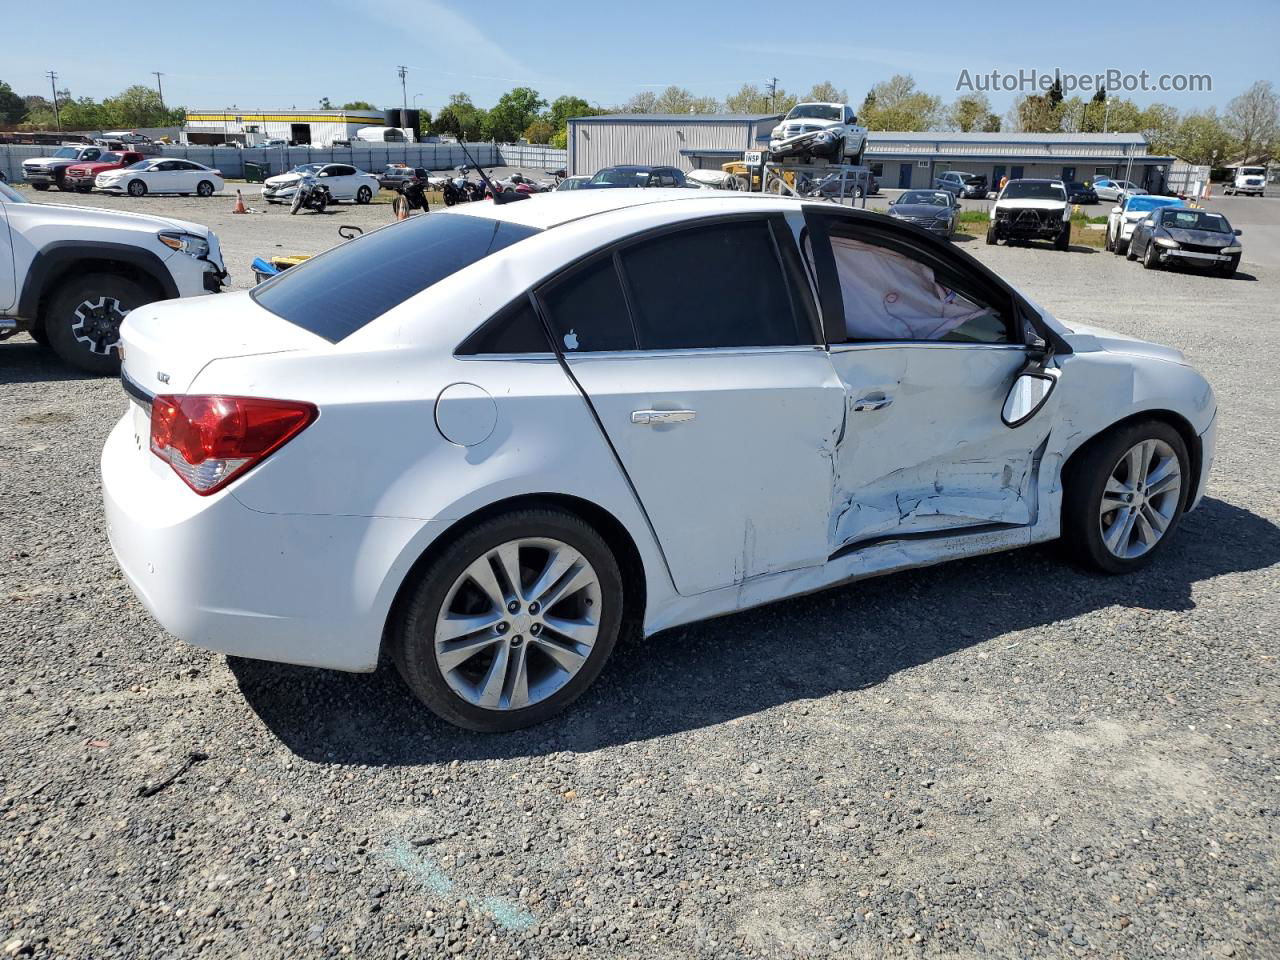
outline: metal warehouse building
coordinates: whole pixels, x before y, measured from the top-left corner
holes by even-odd
[[[268,139],[282,139],[294,144],[328,146],[336,139],[353,139],[358,130],[365,127],[400,126],[399,111],[361,110],[292,110],[288,111],[190,111],[183,133],[184,143],[209,145],[230,142],[253,145]],[[417,111],[410,111],[409,122],[413,126],[417,121]]]
[[[1070,133],[1048,134],[905,132],[872,132],[865,159],[884,187],[928,187],[939,174],[952,169],[988,177],[988,183],[997,183],[1002,178],[1048,178],[1083,181],[1110,178],[1127,179],[1153,192],[1162,189],[1175,158],[1148,155],[1148,142],[1142,133]]]
[[[568,132],[569,172],[573,175],[589,175],[604,167],[627,163],[671,165],[684,170],[719,167],[724,162],[741,158],[744,150],[767,149],[769,133],[781,118],[780,114],[755,115],[739,114],[634,114],[630,115],[606,115],[570,119]]]
[[[992,184],[1004,177],[1057,178],[1085,181],[1106,177],[1128,179],[1152,191],[1162,189],[1175,158],[1149,155],[1146,138],[1140,133],[1066,133],[1052,134],[905,132],[871,132],[865,160],[884,187],[929,187],[938,175],[952,169],[986,176]],[[589,175],[604,167],[627,163],[673,165],[684,170],[717,167],[751,149],[767,149],[770,130],[781,120],[780,115],[675,115],[610,115],[570,119],[568,141],[570,174]]]

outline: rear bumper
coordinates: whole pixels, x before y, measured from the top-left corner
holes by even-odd
[[[251,510],[234,496],[234,486],[209,497],[198,497],[146,449],[147,437],[135,435],[147,421],[131,408],[111,432],[101,457],[103,495],[109,540],[121,570],[142,603],[167,631],[194,646],[231,655],[351,671],[370,671],[376,667],[383,628],[396,590],[416,555],[418,539],[448,525],[394,518],[269,514]]]

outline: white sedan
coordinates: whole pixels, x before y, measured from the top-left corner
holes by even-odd
[[[107,440],[101,459],[107,528],[121,569],[145,605],[176,637],[226,654],[353,671],[373,671],[384,645],[412,690],[438,715],[467,728],[496,731],[526,726],[560,712],[596,679],[616,642],[866,577],[1060,538],[1083,564],[1108,573],[1134,572],[1166,551],[1183,515],[1200,503],[1215,448],[1215,393],[1177,350],[1056,320],[967,254],[909,225],[831,204],[721,192],[653,189],[581,191],[506,204],[468,204],[384,227],[336,247],[245,293],[139,306],[123,322],[124,384],[132,403]]]
[[[306,176],[314,176],[322,184],[326,186],[332,199],[353,201],[360,204],[368,204],[381,187],[379,179],[372,174],[361,171],[353,166],[339,163],[311,163],[298,166],[288,173],[268,178],[264,183],[262,197],[269,203],[280,203],[291,201],[299,182]]]
[[[100,191],[141,197],[149,193],[191,195],[208,197],[222,190],[225,185],[221,172],[198,163],[183,159],[157,157],[143,160],[122,169],[108,171],[97,176],[93,185]]]

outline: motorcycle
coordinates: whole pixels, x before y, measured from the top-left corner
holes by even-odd
[[[468,202],[471,198],[465,188],[465,178],[452,178],[446,179],[441,188],[443,199],[446,206],[452,206],[459,203]]]
[[[411,176],[397,186],[397,192],[404,197],[410,211],[421,210],[429,212],[429,207],[426,195],[426,189],[428,185],[428,174],[426,170],[421,168],[416,168]],[[445,203],[449,203],[448,198]]]
[[[295,215],[302,209],[311,209],[318,213],[323,213],[327,206],[332,202],[332,198],[327,187],[312,176],[306,176],[299,182],[295,191],[290,210],[291,215]]]

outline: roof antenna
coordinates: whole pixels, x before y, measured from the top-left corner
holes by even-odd
[[[510,193],[499,191],[484,170],[472,157],[463,141],[459,140],[459,144],[471,165],[475,168],[491,193],[495,204],[503,204],[528,199],[530,194],[514,191]]]

